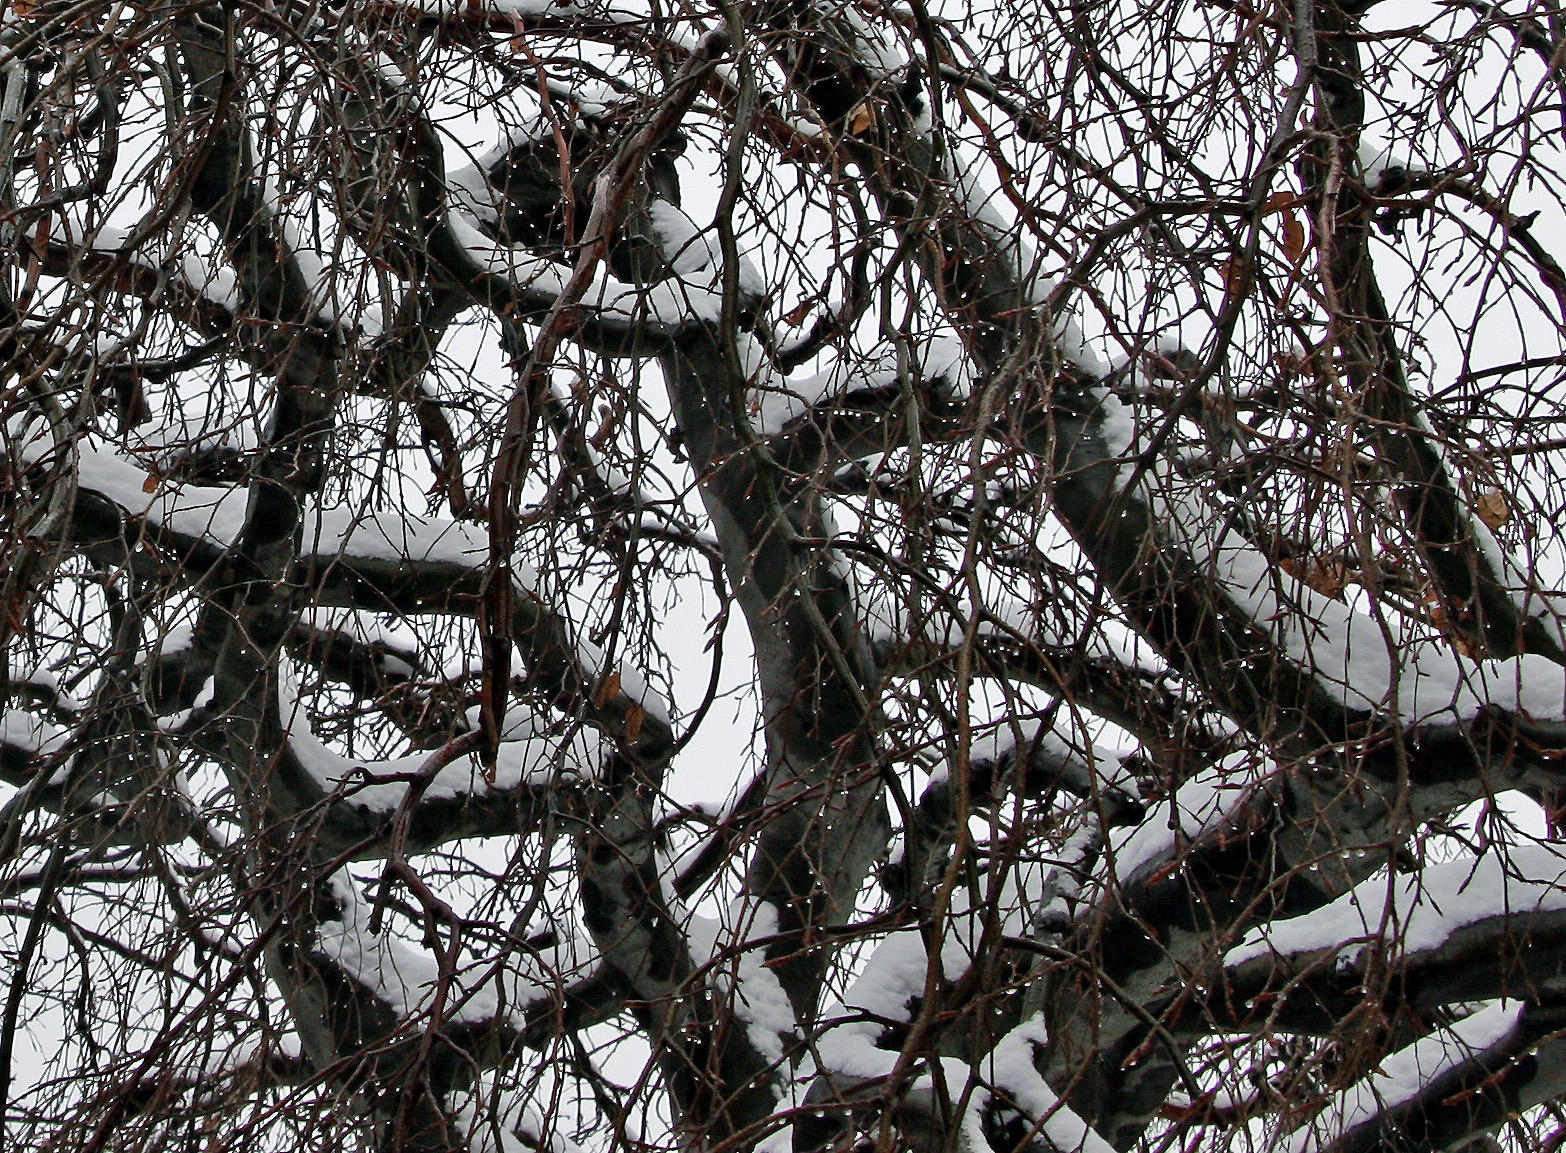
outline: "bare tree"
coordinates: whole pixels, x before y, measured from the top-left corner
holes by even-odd
[[[1085,0],[1075,5],[776,0],[675,7],[647,0],[382,0],[360,4],[10,0],[0,25],[0,689],[1,1150],[792,1150],[962,1151],[1559,1149],[1566,1131],[1566,857],[1554,834],[1566,748],[1565,491],[1566,278],[1549,252],[1565,223],[1566,27],[1557,9],[1523,4]]]

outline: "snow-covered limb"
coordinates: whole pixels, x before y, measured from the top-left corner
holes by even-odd
[[[1152,492],[1152,504],[1166,533],[1186,550],[1204,574],[1241,606],[1287,657],[1308,671],[1351,712],[1377,711],[1411,726],[1469,720],[1485,709],[1503,710],[1539,720],[1558,719],[1566,714],[1566,672],[1551,658],[1531,653],[1504,659],[1475,660],[1458,655],[1445,638],[1396,614],[1324,595],[1270,562],[1262,552],[1230,527],[1231,512],[1199,503],[1171,478]]]
[[[1002,1038],[980,1068],[991,1089],[1002,1097],[1007,1108],[1016,1112],[1023,1128],[1036,1139],[1042,1138],[1047,1149],[1061,1153],[1112,1153],[1113,1147],[1064,1104],[1036,1070],[1037,1050],[1049,1044],[1047,1030],[1041,1018],[1036,1018],[1020,1025]]]
[[[1395,195],[1406,190],[1412,179],[1427,175],[1429,171],[1426,166],[1388,147],[1378,146],[1362,137],[1359,147],[1360,168],[1364,184],[1377,196]]]
[[[1214,1004],[1215,1019],[1238,1029],[1246,1016],[1274,1027],[1306,1032],[1330,1027],[1335,1014],[1360,1001],[1368,972],[1395,972],[1400,1004],[1418,1012],[1504,996],[1528,998],[1559,981],[1561,945],[1566,939],[1566,858],[1553,843],[1493,846],[1482,856],[1427,866],[1417,874],[1378,873],[1329,904],[1304,915],[1255,927],[1224,957],[1224,972]]]
[[[777,931],[777,911],[765,903],[733,901],[718,920],[692,915],[686,925],[694,960],[708,967],[709,980],[719,1001],[743,1024],[750,1042],[776,1076],[782,1073],[786,1056],[799,1039],[799,1025],[791,1005],[776,976],[765,965],[764,945]]]
[[[472,523],[401,513],[374,513],[314,504],[302,510],[299,558],[318,606],[425,612],[434,607],[470,615],[476,609],[487,570],[488,536]],[[229,554],[244,526],[248,496],[242,487],[212,487],[167,480],[109,449],[82,445],[78,453],[78,538],[93,544],[101,540],[108,526],[82,512],[107,502],[118,517],[129,518],[132,530],[116,525],[110,536],[133,540],[144,531],[164,553],[179,558],[191,581]],[[670,707],[628,661],[608,668],[605,656],[578,627],[554,614],[534,592],[535,571],[519,559],[512,568],[520,586],[513,634],[527,644],[529,662],[562,699],[592,703],[591,716],[617,733],[638,730],[642,742],[670,740]],[[601,691],[612,678],[618,691]]]
[[[1099,619],[1077,623],[1051,605],[1048,612],[1017,599],[998,596],[983,606],[971,630],[978,640],[1012,641],[1047,651],[1073,652],[1079,659],[1109,662],[1128,671],[1161,672],[1162,666],[1148,646],[1099,609]],[[867,632],[881,650],[889,650],[900,643],[917,659],[957,650],[969,635],[971,610],[933,582],[922,580],[919,588],[930,595],[921,612],[911,611],[907,596],[892,596],[882,587],[860,595],[857,604]]]
[[[40,764],[53,752],[61,748],[69,734],[41,717],[25,710],[8,706],[0,711],[0,780],[19,787],[24,786],[33,780]]]
[[[906,347],[884,346],[864,354],[838,359],[826,370],[805,378],[786,377],[770,368],[754,338],[746,340],[748,381],[751,397],[752,425],[758,435],[772,437],[792,431],[797,424],[852,408],[878,396],[899,397],[911,388],[921,395],[929,392],[932,404],[955,404],[968,398],[973,384],[971,366],[954,331],[938,330],[923,337],[908,335]]]
[[[894,1113],[901,1136],[913,1144],[942,1135],[954,1147],[976,1151],[997,1146],[986,1132],[993,1127],[1005,1135],[999,1142],[1045,1153],[1109,1153],[1111,1146],[1057,1097],[1035,1067],[1037,1051],[1048,1043],[1042,1020],[1036,1018],[1016,1028],[973,1065],[951,1056],[910,1063],[897,1051],[895,1039],[919,1012],[932,978],[955,981],[978,959],[957,935],[944,940],[937,974],[933,974],[921,932],[907,931],[890,934],[872,953],[841,1005],[829,1007],[823,1017],[828,1026],[810,1052],[815,1079],[805,1101],[814,1108],[812,1148],[844,1125],[833,1109],[867,1098],[883,1098]]]
[[[245,522],[248,494],[244,487],[211,487],[168,480],[107,448],[79,446],[78,484],[81,490],[109,501],[126,516],[195,544],[230,549],[238,540]],[[317,505],[302,511],[301,558],[348,563],[354,558],[416,565],[422,562],[471,569],[480,565],[488,547],[482,532],[465,523],[418,516],[409,513],[381,514]]]
[[[1262,785],[1267,774],[1257,773],[1255,755],[1243,752],[1232,754],[1180,786],[1166,801],[1150,806],[1146,817],[1137,826],[1112,832],[1106,856],[1119,883],[1133,884],[1181,858],[1192,843],[1221,832],[1235,815],[1242,813],[1253,791]]]
[[[1042,723],[1023,725],[1001,722],[976,735],[966,755],[965,795],[972,812],[991,812],[1008,797],[1042,798],[1060,790],[1082,799],[1094,815],[1089,823],[1096,831],[1099,818],[1111,826],[1132,824],[1146,815],[1136,784],[1123,770],[1119,756],[1091,745],[1079,752]],[[948,766],[941,766],[932,775],[913,808],[911,825],[902,829],[887,864],[881,871],[882,880],[897,899],[908,899],[934,880],[930,870],[941,868],[958,830],[953,783]],[[1083,862],[1073,859],[1063,868],[1074,872]]]
[[[443,1003],[442,1021],[459,1024],[504,1021],[523,1028],[531,1005],[554,997],[561,975],[579,970],[584,963],[576,954],[581,945],[570,941],[542,950],[517,950],[499,958],[462,956],[455,967],[442,968],[442,960],[426,948],[413,945],[385,926],[372,927],[373,908],[360,894],[351,876],[344,872],[333,876],[330,885],[340,916],[322,921],[317,930],[316,950],[371,992],[392,1010],[401,1023],[411,1026],[429,1013],[438,993]]]
[[[1389,1147],[1447,1149],[1566,1091],[1566,1044],[1558,1035],[1566,1017],[1560,1008],[1496,1000],[1448,1028],[1439,1029],[1381,1060],[1376,1072],[1325,1101],[1322,1111],[1277,1146],[1288,1153],[1364,1153]]]
[[[604,752],[597,735],[579,725],[563,726],[562,733],[520,711],[512,713],[492,766],[486,767],[476,754],[463,755],[443,765],[434,776],[426,778],[420,772],[430,755],[423,753],[383,760],[346,757],[327,748],[311,730],[306,707],[284,675],[280,692],[279,709],[291,755],[326,796],[378,814],[394,813],[411,795],[422,801],[469,800],[481,805],[486,798],[546,786],[565,778],[589,779],[597,775]]]
[[[490,17],[496,18],[500,30],[514,32],[519,25],[513,20],[546,17],[586,30],[597,24],[608,23],[632,24],[646,22],[650,16],[645,5],[617,0],[588,0],[580,3],[572,0],[560,4],[555,0],[487,0],[483,4],[469,5],[452,0],[388,0],[385,8],[413,15],[481,22]]]
[[[722,315],[724,304],[720,269],[701,268],[647,285],[621,283],[600,265],[576,305],[584,320],[606,333],[595,342],[606,349],[633,332],[640,341],[673,336],[689,326],[715,323]],[[572,268],[525,250],[497,243],[457,210],[448,216],[448,223],[463,260],[461,266],[480,293],[494,305],[517,316],[542,316],[554,306],[573,279]],[[646,343],[630,346],[645,354]]]
[[[1566,852],[1558,845],[1541,843],[1523,846],[1494,846],[1482,856],[1426,866],[1415,874],[1398,873],[1371,878],[1328,905],[1300,917],[1276,921],[1254,929],[1224,957],[1226,967],[1240,967],[1253,958],[1333,950],[1339,965],[1356,966],[1363,950],[1390,943],[1404,959],[1439,948],[1462,929],[1497,918],[1519,917],[1526,922],[1535,911],[1566,912]]]

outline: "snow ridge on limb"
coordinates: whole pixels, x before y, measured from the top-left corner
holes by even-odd
[[[196,542],[227,549],[238,543],[244,524],[249,493],[242,487],[214,487],[169,480],[112,451],[81,444],[79,450],[78,482],[80,490],[101,497],[116,506],[125,516]],[[475,570],[482,567],[488,545],[484,533],[468,523],[405,513],[374,513],[316,504],[302,510],[301,559],[352,561],[355,557],[377,561],[447,564]],[[517,571],[531,593],[530,569],[520,565]],[[24,455],[24,460],[41,460],[41,455]]]
[[[1380,711],[1411,725],[1470,720],[1484,709],[1499,709],[1542,720],[1566,716],[1566,674],[1554,660],[1531,652],[1509,658],[1471,659],[1453,651],[1448,641],[1394,613],[1375,616],[1346,601],[1328,597],[1278,567],[1229,526],[1230,514],[1186,497],[1173,481],[1153,487],[1149,497],[1168,536],[1188,552],[1201,571],[1216,583],[1275,642],[1282,653],[1308,671],[1350,711]]]
[[[703,277],[674,276],[649,285],[634,285],[621,282],[600,265],[573,305],[592,320],[606,327],[638,332],[642,336],[672,336],[688,326],[715,323],[723,314],[724,296],[715,270]],[[449,212],[448,223],[467,260],[470,271],[518,302],[527,313],[541,314],[552,308],[573,282],[572,268],[536,254],[526,248],[503,245],[486,236],[460,209]]]
[[[1048,1032],[1042,1017],[1035,1017],[1007,1033],[980,1066],[992,1091],[999,1094],[1003,1117],[1007,1111],[1015,1112],[1022,1127],[1034,1142],[1041,1137],[1047,1149],[1064,1153],[1113,1153],[1113,1147],[1065,1104],[1036,1070],[1036,1050],[1048,1045]]]
[[[459,956],[456,965],[402,939],[384,924],[375,923],[375,909],[361,896],[351,875],[344,869],[330,877],[328,886],[341,916],[320,921],[314,949],[391,1008],[404,1024],[427,1016],[440,998],[442,1023],[459,1024],[501,1023],[524,1028],[530,1007],[555,997],[562,973],[585,968],[573,954],[580,943],[568,942],[542,950],[515,950],[499,960]]]
[[[933,402],[960,402],[969,396],[974,383],[972,369],[955,331],[938,329],[924,337],[909,337],[909,348],[882,346],[860,355],[838,359],[825,371],[801,378],[787,377],[772,369],[755,339],[749,339],[749,383],[753,413],[752,426],[759,437],[778,436],[819,414],[823,416],[860,398],[899,393],[907,386],[930,394]]]
[[[1552,842],[1509,846],[1494,846],[1482,856],[1427,866],[1417,874],[1377,874],[1323,907],[1304,915],[1254,928],[1226,955],[1215,987],[1240,1016],[1267,1017],[1283,1028],[1314,1029],[1334,1011],[1346,1011],[1363,997],[1362,983],[1371,972],[1395,972],[1404,1002],[1418,1011],[1501,996],[1530,996],[1560,981],[1560,942],[1566,935],[1566,857]],[[1215,1006],[1215,1017],[1227,1020],[1231,1011]]]
[[[563,734],[534,716],[513,713],[491,769],[474,753],[460,756],[441,766],[431,778],[420,772],[429,759],[428,752],[377,761],[347,757],[329,750],[312,731],[305,708],[285,675],[280,678],[280,712],[290,752],[328,798],[344,800],[375,813],[393,813],[412,795],[430,801],[504,793],[524,788],[546,786],[564,778],[591,779],[598,774],[605,749],[595,733],[580,725],[569,725]]]
[[[805,1070],[815,1076],[805,1102],[817,1112],[805,1126],[823,1136],[841,1127],[831,1107],[879,1096],[896,1112],[903,1137],[913,1143],[932,1135],[973,1151],[1026,1141],[1026,1148],[1044,1153],[1110,1153],[1111,1146],[1051,1091],[1034,1066],[1035,1049],[1049,1041],[1042,1019],[1035,1018],[1012,1030],[973,1064],[949,1055],[911,1063],[898,1051],[896,1037],[918,1016],[932,973],[923,933],[906,929],[889,934],[872,953],[840,1004],[828,1007],[821,1017],[826,1027],[815,1044]],[[973,935],[987,908],[959,902],[950,932],[943,937],[936,980],[957,982],[973,964],[982,963],[980,937]],[[1003,918],[1002,933],[1024,930],[1028,916]],[[1005,1136],[992,1140],[987,1130],[998,1125]]]
[[[1258,774],[1256,754],[1242,751],[1230,754],[1181,785],[1166,801],[1152,805],[1145,819],[1137,826],[1111,831],[1106,857],[1112,863],[1114,876],[1121,884],[1134,885],[1162,867],[1178,860],[1191,844],[1221,831],[1240,814],[1264,778]]]
[[[797,1042],[797,1023],[790,1002],[776,976],[765,966],[765,942],[777,933],[778,913],[768,902],[739,899],[730,902],[721,918],[715,920],[694,915],[687,922],[694,960],[709,967],[708,972],[714,995],[743,1023],[751,1045],[766,1062],[773,1078],[781,1074],[787,1054]]]
[[[1376,1072],[1325,1101],[1323,1110],[1279,1144],[1284,1153],[1365,1153],[1389,1147],[1444,1149],[1495,1126],[1566,1090],[1560,1059],[1566,1049],[1558,1034],[1566,1018],[1560,1009],[1502,999],[1483,1006],[1450,1027],[1438,1029],[1381,1059]]]

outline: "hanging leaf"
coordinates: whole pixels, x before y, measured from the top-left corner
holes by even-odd
[[[1334,599],[1342,599],[1344,588],[1353,581],[1352,570],[1340,560],[1325,560],[1294,557],[1285,557],[1278,563],[1281,569],[1317,592]]]
[[[855,135],[861,135],[873,127],[876,121],[875,113],[873,107],[869,101],[865,100],[856,105],[849,117],[849,132]]]
[[[1220,270],[1226,296],[1238,296],[1244,287],[1246,277],[1247,263],[1242,257],[1232,257],[1223,263]]]
[[[1306,230],[1291,210],[1285,218],[1283,225],[1284,249],[1292,264],[1299,265],[1303,258],[1306,245]]]
[[[645,716],[645,710],[639,706],[632,704],[627,711],[626,720],[626,736],[627,742],[633,744],[638,740]]]
[[[1347,565],[1340,561],[1325,561],[1312,564],[1306,578],[1306,583],[1316,591],[1333,599],[1341,599],[1345,588],[1350,583],[1351,573]]]
[[[602,705],[619,695],[621,686],[621,676],[617,670],[607,675],[599,692],[596,703]]]
[[[1497,530],[1512,520],[1513,511],[1507,498],[1500,488],[1491,488],[1482,493],[1477,502],[1476,512],[1479,518],[1492,530]]]

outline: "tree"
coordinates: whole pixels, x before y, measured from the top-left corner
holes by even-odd
[[[1108,1150],[1558,1148],[1566,1131],[1565,890],[1555,824],[1566,739],[1560,476],[1566,280],[1549,250],[1561,217],[1561,17],[1523,4],[1014,2],[997,8],[793,0],[682,7],[603,0],[161,4],[12,0],[0,28],[0,356],[4,411],[0,905],[8,980],[0,1026],[0,1148],[497,1150]]]

